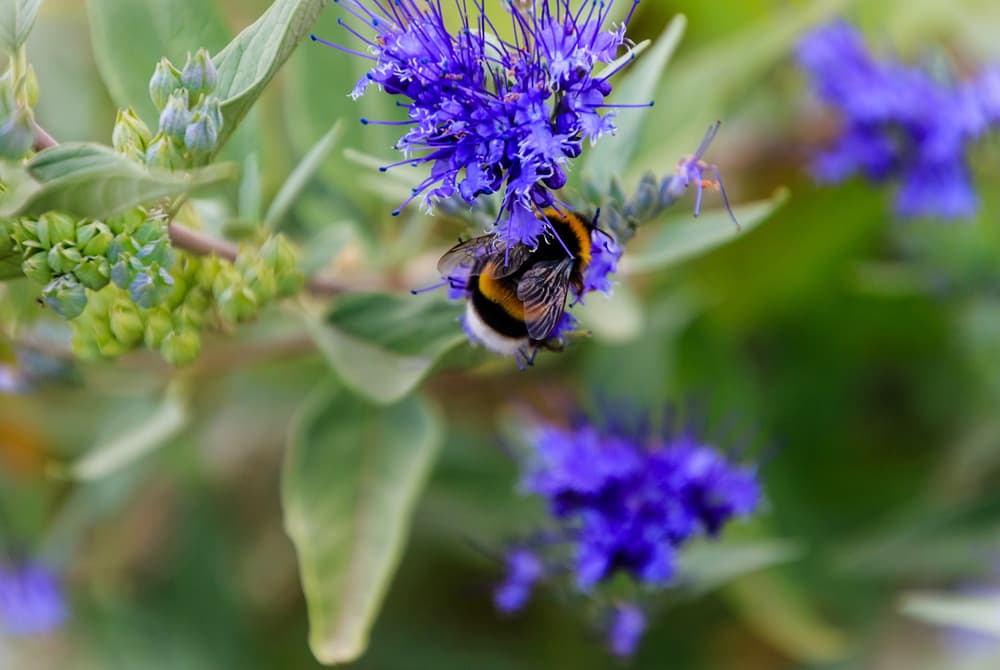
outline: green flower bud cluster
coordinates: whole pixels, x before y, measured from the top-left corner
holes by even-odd
[[[25,62],[23,50],[9,60],[8,68],[0,77],[0,158],[11,160],[21,159],[31,150],[34,140],[34,118],[32,110],[38,100],[38,83],[33,67]]]
[[[73,346],[78,355],[92,357],[115,357],[142,346],[159,352],[166,361],[174,365],[191,363],[198,355],[201,345],[201,334],[204,328],[226,329],[255,317],[261,307],[277,298],[297,293],[303,286],[303,276],[298,268],[298,252],[282,235],[269,238],[260,248],[243,248],[234,262],[214,256],[198,257],[176,251],[176,261],[169,273],[172,287],[159,303],[148,305],[140,304],[129,291],[113,283],[92,296],[81,316],[73,322],[74,332]]]
[[[87,291],[99,291],[112,282],[126,293],[137,306],[148,308],[160,304],[174,289],[174,279],[170,273],[174,260],[164,217],[157,215],[149,215],[140,207],[105,222],[87,219],[78,220],[61,212],[48,212],[36,219],[25,218],[0,223],[0,257],[4,256],[4,249],[8,244],[22,257],[21,270],[25,276],[44,286],[41,297],[60,315],[69,320],[79,317],[87,303]]]
[[[126,290],[131,298],[139,307],[150,308],[160,304],[173,291],[175,282],[171,272],[174,262],[173,250],[170,244],[166,219],[162,214],[148,214],[140,207],[112,220],[111,224],[115,237],[107,249],[107,257],[111,267],[111,279],[118,288]]]
[[[108,225],[96,220],[77,220],[61,212],[48,212],[36,219],[21,219],[2,222],[0,240],[6,238],[7,242],[0,242],[0,248],[10,243],[22,259],[21,269],[25,276],[44,286],[41,297],[55,311],[66,319],[76,318],[83,310],[87,301],[86,289],[99,290],[109,283],[112,269],[106,254],[114,237]]]
[[[149,83],[150,96],[160,114],[157,131],[154,135],[130,107],[119,111],[113,133],[113,145],[117,151],[152,166],[170,169],[177,169],[204,164],[217,147],[223,120],[219,98],[214,93],[218,80],[218,74],[207,51],[200,48],[194,55],[189,53],[184,67],[180,71],[165,57],[159,62]]]

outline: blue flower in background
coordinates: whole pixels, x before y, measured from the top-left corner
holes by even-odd
[[[624,604],[614,608],[611,622],[608,628],[608,648],[615,655],[621,657],[628,657],[633,655],[637,649],[646,627],[646,618],[643,612],[639,607],[629,604]]]
[[[505,241],[534,245],[547,223],[535,213],[558,202],[553,192],[565,185],[570,161],[581,153],[584,140],[592,143],[614,130],[613,116],[604,101],[613,89],[609,79],[629,61],[595,74],[597,66],[611,64],[630,43],[624,36],[632,11],[621,25],[608,25],[612,2],[585,2],[573,10],[570,0],[538,0],[521,9],[517,3],[504,2],[512,28],[507,37],[487,15],[482,0],[473,0],[474,12],[459,2],[457,29],[448,28],[440,4],[403,0],[382,3],[371,0],[337,0],[366,29],[360,32],[341,20],[341,24],[364,44],[364,52],[351,52],[373,62],[370,70],[358,83],[351,95],[359,97],[374,83],[387,93],[403,98],[397,104],[408,111],[408,122],[378,122],[409,127],[396,146],[407,158],[396,165],[430,164],[430,175],[413,189],[411,200],[420,196],[428,209],[436,200],[456,196],[471,204],[481,195],[502,192],[502,204],[494,227]]]
[[[506,561],[507,577],[494,591],[494,602],[498,610],[507,613],[513,613],[523,608],[529,600],[531,592],[535,585],[542,577],[544,573],[544,566],[538,555],[528,549],[517,548],[507,553]]]
[[[875,182],[898,180],[900,184],[895,196],[895,210],[900,216],[954,219],[972,216],[979,206],[966,156],[969,145],[1000,119],[1000,73],[991,70],[965,83],[939,81],[921,69],[889,59],[877,59],[868,50],[859,31],[842,20],[813,30],[800,42],[797,53],[799,64],[810,76],[818,96],[843,116],[843,129],[834,146],[816,157],[811,170],[819,182],[840,182],[860,172]]]
[[[0,564],[0,633],[15,636],[26,636],[43,634],[58,628],[69,615],[65,597],[56,574],[39,563],[26,562],[17,564]]]
[[[582,419],[570,428],[545,424],[533,431],[530,441],[532,449],[523,467],[522,490],[544,498],[555,529],[543,544],[528,552],[522,543],[517,552],[526,552],[532,559],[523,563],[519,553],[508,555],[508,577],[496,591],[498,606],[505,611],[516,609],[503,606],[511,601],[521,608],[540,576],[560,572],[559,565],[568,561],[577,591],[588,594],[618,573],[626,573],[636,583],[652,589],[666,587],[676,576],[676,556],[688,541],[698,536],[715,537],[730,520],[750,516],[758,507],[762,496],[755,466],[741,464],[688,431],[665,435],[619,428],[600,428]],[[614,653],[626,656],[634,650],[646,621],[635,605],[617,607],[611,621],[608,640]]]

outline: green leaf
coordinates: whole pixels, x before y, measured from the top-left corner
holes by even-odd
[[[282,477],[282,496],[286,529],[296,548],[310,620],[310,645],[316,657],[325,664],[343,663],[357,658],[367,646],[368,632],[380,606],[403,549],[414,504],[429,473],[442,439],[442,428],[436,414],[419,398],[411,397],[389,407],[376,407],[328,383],[317,392],[294,425]]]
[[[644,122],[651,109],[631,109],[615,116],[616,131],[613,139],[607,139],[589,150],[583,170],[584,177],[600,192],[605,192],[610,179],[624,173],[632,160],[640,141]],[[655,90],[670,59],[682,37],[686,26],[685,15],[677,14],[651,48],[616,87],[613,103],[638,104],[647,102]]]
[[[102,218],[163,197],[172,197],[233,178],[236,170],[230,164],[219,164],[184,172],[171,172],[149,169],[100,145],[84,143],[66,143],[39,153],[27,165],[28,172],[37,181],[29,188],[20,188],[16,197],[5,199],[0,207],[0,216],[38,215],[46,211],[61,210],[83,217]]]
[[[97,480],[114,473],[150,453],[176,435],[186,426],[190,418],[187,407],[187,398],[178,386],[169,388],[159,405],[152,408],[148,414],[140,417],[130,416],[131,426],[124,429],[116,426],[114,435],[106,442],[100,443],[67,468],[66,475],[81,480]]]
[[[149,97],[148,85],[156,64],[163,57],[170,58],[179,69],[184,66],[186,52],[203,47],[214,53],[231,40],[231,33],[218,10],[219,3],[200,0],[86,0],[94,55],[100,73],[115,105],[119,107],[131,106],[153,127],[158,115]],[[127,34],[123,34],[123,27],[127,27]]]
[[[678,573],[680,577],[680,583],[697,594],[702,594],[715,589],[741,576],[775,565],[796,559],[802,554],[801,548],[791,542],[771,540],[751,543],[717,542],[701,542],[693,544],[684,550],[678,558]]]
[[[12,54],[18,50],[28,38],[36,19],[42,0],[3,0],[0,10],[0,45],[8,54]]]
[[[596,294],[588,296],[585,303],[574,309],[573,313],[580,321],[584,329],[590,331],[596,338],[609,343],[622,343],[632,341],[641,334],[646,321],[646,316],[643,306],[633,290],[626,284],[615,285],[613,295]]]
[[[393,403],[412,391],[442,355],[465,339],[459,323],[460,306],[430,295],[396,295],[372,293],[348,295],[340,298],[324,323],[307,321],[309,331],[329,363],[349,388],[379,403]]]
[[[901,613],[934,625],[960,628],[1000,638],[1000,598],[996,597],[951,594],[947,593],[930,593],[914,592],[905,595],[900,607]]]
[[[733,209],[740,226],[736,228],[725,209],[705,213],[695,219],[689,215],[675,216],[662,223],[653,223],[646,226],[661,229],[645,247],[634,253],[628,253],[623,260],[623,272],[632,274],[659,270],[705,253],[747,233],[769,217],[788,200],[788,190],[783,188],[766,200],[745,204]]]
[[[273,200],[264,218],[264,226],[272,230],[279,228],[283,219],[315,173],[327,158],[336,145],[342,130],[342,123],[338,120],[323,137],[319,140],[290,174]]]
[[[852,643],[846,632],[829,622],[816,601],[814,594],[779,570],[747,574],[733,582],[721,593],[741,615],[745,624],[758,636],[803,666],[825,666],[844,659],[852,653]]]
[[[261,178],[258,158],[256,152],[251,152],[243,162],[242,178],[239,184],[237,202],[237,210],[240,219],[244,221],[259,221],[261,212],[261,199],[260,195],[261,183]]]
[[[220,147],[237,127],[267,85],[301,40],[308,32],[325,4],[325,0],[276,0],[257,21],[245,29],[213,59],[219,73],[219,82],[216,93],[221,100],[224,123],[218,140]]]

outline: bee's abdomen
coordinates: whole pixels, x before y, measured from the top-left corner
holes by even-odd
[[[527,327],[524,320],[524,310],[523,303],[517,299],[514,289],[505,282],[494,278],[487,273],[471,277],[469,282],[471,291],[470,299],[474,308],[484,323],[506,337],[515,338],[527,337]]]

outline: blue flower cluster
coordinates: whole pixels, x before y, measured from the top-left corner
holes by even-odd
[[[538,0],[524,4],[505,2],[513,28],[506,37],[486,13],[483,0],[471,0],[476,12],[469,11],[465,3],[458,3],[460,29],[449,30],[440,3],[411,1],[337,0],[349,13],[375,33],[371,39],[340,21],[351,33],[365,44],[367,53],[352,52],[373,62],[371,70],[358,82],[352,96],[361,96],[372,83],[406,100],[396,103],[408,111],[409,121],[387,123],[409,127],[396,146],[407,158],[392,166],[430,164],[430,175],[413,189],[411,200],[421,195],[428,210],[436,200],[456,196],[471,204],[481,195],[503,191],[502,204],[494,227],[506,242],[534,245],[547,223],[535,213],[558,202],[553,192],[566,184],[570,160],[581,154],[583,141],[592,142],[614,130],[613,113],[601,111],[612,88],[610,78],[630,60],[595,75],[596,66],[615,62],[621,49],[630,45],[624,34],[632,12],[621,25],[605,28],[613,2],[584,2],[574,11],[569,0]]]
[[[63,592],[56,575],[43,565],[32,562],[13,564],[0,564],[0,633],[16,636],[26,636],[43,634],[58,628],[68,616],[68,609]]]
[[[753,514],[762,499],[755,467],[739,464],[687,432],[668,435],[637,435],[626,430],[600,429],[584,420],[570,429],[548,425],[538,428],[532,439],[534,450],[522,482],[525,491],[544,497],[557,529],[533,550],[522,545],[508,555],[508,576],[495,592],[495,603],[502,612],[514,611],[526,604],[532,588],[549,570],[547,559],[569,555],[577,589],[591,594],[596,586],[620,570],[648,587],[665,587],[676,575],[676,555],[683,545],[696,536],[715,537],[729,520]],[[608,638],[613,651],[622,649],[626,655],[634,649],[646,621],[632,604],[612,615]]]
[[[949,219],[967,217],[975,213],[978,203],[966,157],[967,146],[1000,121],[1000,71],[990,69],[963,83],[939,81],[922,69],[889,59],[878,59],[869,52],[859,31],[843,20],[821,27],[804,36],[796,52],[800,65],[810,76],[820,99],[840,112],[844,120],[843,130],[834,148],[816,157],[813,166],[814,177],[823,182],[839,182],[859,172],[878,182],[898,179],[900,183],[895,200],[896,213],[903,217],[935,217]]]

